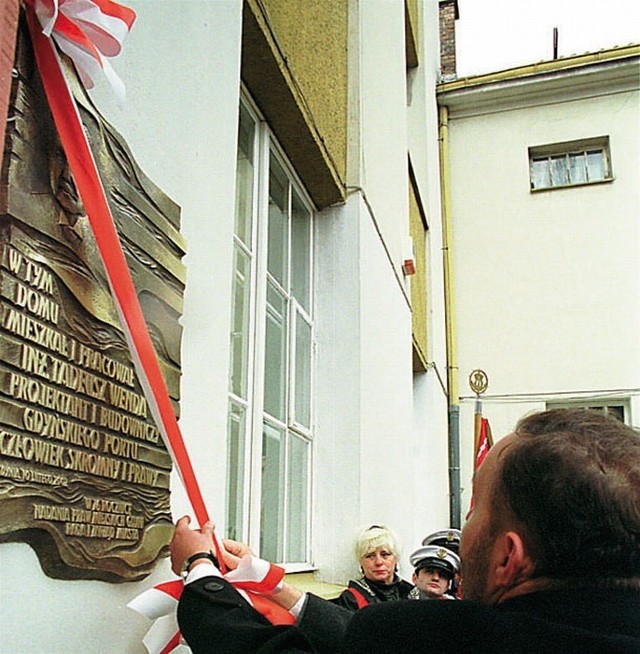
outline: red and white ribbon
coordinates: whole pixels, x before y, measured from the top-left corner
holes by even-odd
[[[27,4],[32,6],[46,36],[51,36],[61,50],[71,58],[85,87],[92,88],[96,79],[103,74],[111,85],[118,102],[122,107],[125,97],[125,86],[111,66],[107,58],[114,57],[120,54],[124,42],[136,18],[135,11],[109,0],[26,0]]]
[[[254,556],[247,555],[241,559],[236,569],[229,572],[225,575],[225,579],[237,588],[261,593],[262,594],[270,594],[277,591],[281,586],[284,575],[283,569],[267,561]]]
[[[177,607],[183,588],[183,580],[176,580],[156,585],[134,598],[127,606],[139,613],[154,621],[152,626],[148,631],[143,639],[143,643],[150,654],[168,654],[179,645],[182,641],[176,616]]]
[[[156,424],[183,484],[197,520],[202,526],[209,518],[191,462],[175,416],[170,398],[146,324],[95,161],[88,143],[76,103],[51,40],[43,29],[51,31],[54,40],[59,30],[67,41],[72,40],[86,52],[119,52],[123,27],[117,21],[123,22],[129,29],[135,17],[133,12],[109,0],[27,0],[27,19],[39,71],[56,127],[92,229],[137,374]],[[157,585],[155,590],[168,595],[175,601],[168,604],[174,617],[162,614],[146,636],[155,654],[167,654],[180,643],[180,634],[175,620],[175,607],[183,587],[183,580]],[[286,624],[294,622],[290,613],[262,595],[254,594],[251,603],[274,624]],[[246,597],[255,591],[272,592],[273,570],[264,584],[242,590],[242,583],[256,583],[249,579],[233,582]],[[213,534],[213,545],[223,573],[226,569],[218,541]],[[84,39],[90,40],[88,34],[99,37],[100,47],[88,47]],[[70,14],[74,17],[73,29],[67,21]],[[158,642],[164,640],[166,635],[169,639],[158,649]],[[94,13],[95,6],[102,14],[102,18]]]
[[[156,585],[134,598],[127,606],[155,622],[142,641],[150,654],[167,654],[183,642],[176,619],[177,606],[184,587],[182,579]],[[241,560],[237,568],[222,576],[242,595],[245,600],[274,624],[292,624],[294,620],[293,616],[266,597],[280,588],[284,577],[284,569],[254,556],[245,556]],[[204,574],[212,573],[216,576],[220,574],[218,570],[207,565]]]

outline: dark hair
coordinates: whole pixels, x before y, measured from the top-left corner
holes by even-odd
[[[582,409],[558,409],[533,414],[522,419],[514,429],[517,437],[502,453],[499,477],[497,481],[496,500],[504,499],[522,529],[523,536],[536,564],[535,576],[563,580],[591,578],[628,580],[640,576],[640,434],[614,418],[597,411]]]

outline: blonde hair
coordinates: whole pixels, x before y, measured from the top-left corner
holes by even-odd
[[[386,548],[400,560],[400,544],[398,538],[391,529],[384,525],[373,525],[362,530],[357,537],[354,550],[356,558],[359,562],[361,558],[380,547]]]

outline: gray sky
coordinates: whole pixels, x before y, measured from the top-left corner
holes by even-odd
[[[457,69],[458,78],[553,59],[553,28],[558,27],[558,52],[560,57],[640,42],[640,0],[458,0],[460,17],[456,23]]]

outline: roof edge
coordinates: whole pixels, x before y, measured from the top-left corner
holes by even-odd
[[[594,52],[577,55],[573,55],[553,60],[549,60],[489,73],[457,79],[437,84],[437,95],[469,88],[477,87],[482,85],[519,79],[529,77],[602,63],[622,60],[640,56],[640,44],[630,44],[625,46],[619,46]]]

